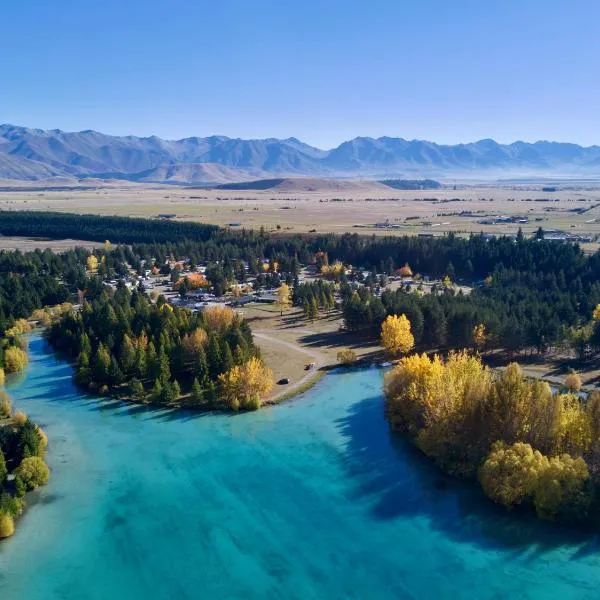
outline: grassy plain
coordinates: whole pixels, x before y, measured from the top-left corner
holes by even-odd
[[[28,238],[4,236],[0,236],[0,250],[20,250],[23,252],[29,252],[38,249],[49,249],[54,252],[62,252],[77,247],[83,247],[87,249],[94,249],[102,246],[101,243],[84,240],[65,239],[61,240],[51,240],[40,238]]]
[[[87,190],[46,191],[34,188],[30,191],[0,191],[0,210],[53,210],[67,212],[150,217],[162,214],[175,215],[175,219],[206,222],[226,226],[237,225],[248,228],[300,232],[338,233],[349,232],[383,235],[454,232],[462,234],[472,232],[515,233],[520,225],[525,233],[532,233],[540,226],[546,229],[561,229],[573,234],[596,237],[600,235],[600,188],[560,190],[556,192],[542,192],[542,186],[479,186],[420,191],[401,191],[375,184],[371,188],[364,182],[354,188],[342,189],[315,188],[311,191],[301,187],[258,191],[199,189],[169,186],[116,186]],[[499,215],[528,217],[528,224],[505,223],[492,225],[478,222]],[[377,228],[375,224],[389,222],[390,228]]]

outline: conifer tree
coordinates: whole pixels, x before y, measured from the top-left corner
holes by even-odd
[[[190,403],[195,406],[197,406],[201,404],[203,400],[203,393],[198,378],[195,378],[192,385],[190,399]]]

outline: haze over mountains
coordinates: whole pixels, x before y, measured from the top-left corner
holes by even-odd
[[[111,136],[90,130],[78,132],[32,129],[10,125],[0,125],[0,178],[32,181],[57,177],[115,179],[144,182],[161,182],[184,184],[215,184],[280,176],[392,178],[397,177],[501,177],[534,175],[597,176],[600,171],[600,146],[583,147],[575,144],[543,141],[534,143],[516,142],[505,146],[490,139],[466,144],[442,145],[426,141],[387,137],[376,138],[359,137],[326,151],[308,145],[295,138],[250,140],[234,139],[222,136],[192,137],[179,140],[165,140],[158,137]]]

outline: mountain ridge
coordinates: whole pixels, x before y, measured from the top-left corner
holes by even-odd
[[[492,139],[451,145],[416,139],[410,140],[398,137],[356,137],[328,150],[313,147],[294,137],[287,138],[243,139],[217,135],[169,140],[154,136],[114,136],[91,130],[69,132],[58,129],[46,130],[3,124],[0,128],[0,178],[35,181],[52,177],[99,178],[109,174],[112,179],[190,184],[209,184],[273,176],[400,178],[426,177],[544,175],[596,175],[600,166],[600,145],[584,146],[571,143],[542,140],[534,142],[515,141],[509,144],[501,144]]]

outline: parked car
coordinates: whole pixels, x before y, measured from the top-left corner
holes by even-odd
[[[277,383],[279,385],[285,385],[289,384],[290,381],[288,377],[280,379]]]

